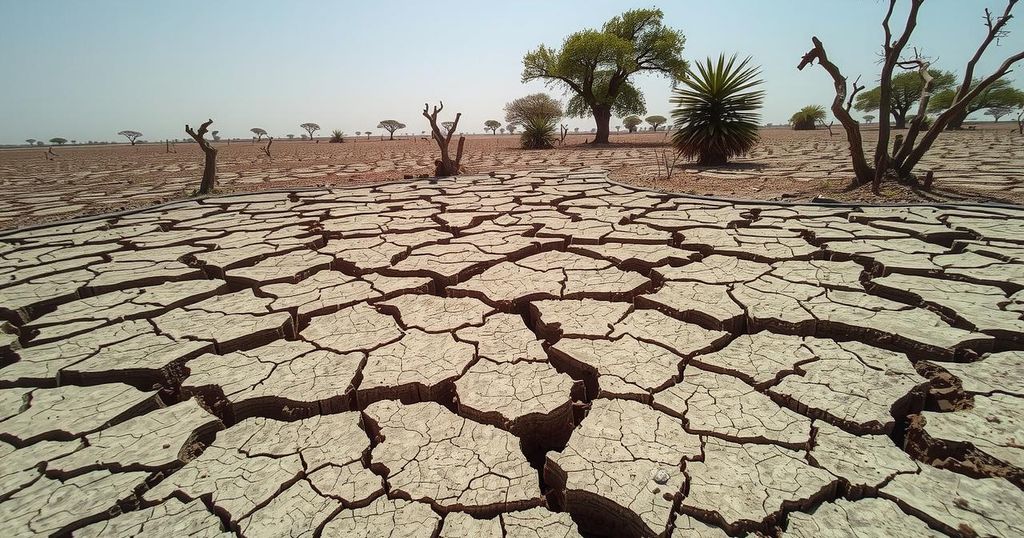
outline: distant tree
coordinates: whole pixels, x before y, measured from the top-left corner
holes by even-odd
[[[657,115],[653,115],[646,118],[645,121],[650,124],[653,130],[657,132],[658,126],[665,124],[668,120],[663,116]]]
[[[960,129],[964,120],[971,114],[980,110],[998,108],[1011,110],[1019,106],[1024,106],[1024,92],[1011,86],[1011,81],[1004,79],[999,79],[992,83],[967,104],[963,112],[953,117],[947,126],[947,130],[956,130]],[[955,99],[957,92],[950,87],[934,94],[928,103],[928,112],[940,112],[949,108]],[[975,77],[971,84],[971,88],[977,86],[981,81]]]
[[[492,133],[492,135],[497,134],[498,127],[501,127],[501,123],[496,120],[490,119],[492,120],[488,120],[484,123],[485,131],[489,129]]]
[[[389,140],[393,140],[395,131],[406,128],[406,125],[402,123],[395,120],[382,120],[377,126],[377,128],[386,130],[389,134]]]
[[[985,113],[985,115],[992,116],[995,122],[999,122],[1000,118],[1007,115],[1011,113],[1014,109],[1010,107],[993,107],[988,109]]]
[[[826,112],[823,106],[817,105],[808,105],[792,115],[789,122],[794,130],[815,130],[820,123],[823,123],[826,117]]]
[[[307,140],[309,135],[303,134],[301,135],[300,136],[301,140]]]
[[[367,140],[369,140],[369,138],[372,133],[371,131],[366,131],[363,133],[367,136]]]
[[[631,115],[622,119],[623,126],[629,131],[627,132],[633,133],[637,131],[637,127],[642,123],[642,119],[635,115]]]
[[[43,146],[44,144],[44,142],[42,141],[36,141],[35,145],[38,147]]]
[[[514,134],[516,130],[518,127],[518,125],[513,123],[514,124],[507,124],[505,128],[506,128],[506,131],[510,134]]]
[[[256,127],[249,130],[254,134],[257,135],[257,142],[261,140],[263,136],[267,136],[267,131],[261,128]]]
[[[455,125],[455,123],[450,121],[445,121],[447,122],[442,122],[441,125],[445,130],[445,135],[450,134]]]
[[[49,142],[53,144],[62,145],[68,142],[68,140],[64,138],[58,137],[54,137],[49,140]]]
[[[908,71],[893,76],[890,97],[890,112],[893,118],[895,128],[902,129],[906,127],[907,119],[912,107],[920,98],[924,85],[924,78],[916,71]],[[853,109],[863,112],[879,110],[881,97],[881,85],[861,93],[856,96]],[[933,78],[932,87],[933,91],[940,91],[950,88],[956,84],[956,77],[952,72],[936,70],[929,70],[929,74]]]
[[[295,137],[295,135],[293,134],[288,134],[285,136],[289,139],[294,139]]]
[[[219,135],[219,130],[213,130],[215,131],[211,131],[211,135],[214,141],[219,141],[222,139]]]
[[[866,115],[863,116],[863,117],[865,121],[866,122],[870,124],[875,118],[875,116],[870,114]]]
[[[29,138],[31,139],[26,139],[27,144],[31,146],[35,144],[36,143],[36,139],[35,139]]]
[[[598,131],[593,143],[607,143],[611,115],[642,114],[646,111],[642,95],[629,79],[633,74],[646,71],[668,75],[676,81],[685,77],[686,63],[681,56],[685,39],[682,33],[663,25],[663,12],[657,9],[638,9],[628,11],[607,21],[600,30],[583,30],[568,36],[559,50],[542,45],[524,56],[522,82],[541,79],[550,85],[561,86],[574,94],[567,107],[569,116],[593,115]]]
[[[142,133],[136,131],[128,130],[123,130],[118,133],[118,135],[126,137],[130,142],[133,147],[136,143],[136,140],[142,136]]]
[[[306,123],[300,124],[300,128],[307,131],[311,140],[313,139],[313,133],[320,130],[322,128],[318,124],[310,122]]]
[[[578,133],[580,129],[578,128],[580,127],[576,127],[573,129],[574,133]]]
[[[343,131],[336,129],[332,131],[331,137],[329,140],[330,143],[343,143],[345,142],[344,138],[345,134]]]
[[[618,125],[615,128],[617,133],[619,133],[621,129],[621,127],[622,126]]]
[[[500,130],[501,134],[505,134],[506,130],[504,127],[501,127]]]

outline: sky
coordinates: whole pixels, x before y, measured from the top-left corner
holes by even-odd
[[[413,134],[429,128],[421,113],[424,102],[445,101],[445,113],[463,112],[459,131],[481,132],[486,119],[503,120],[503,105],[511,99],[544,90],[566,102],[561,89],[521,82],[522,56],[539,45],[559,46],[568,34],[586,28],[599,28],[604,21],[632,7],[658,7],[665,12],[665,24],[685,33],[684,57],[691,61],[722,53],[749,56],[761,66],[766,94],[762,122],[784,123],[793,112],[808,104],[830,105],[833,95],[831,80],[820,67],[796,71],[801,56],[810,49],[812,34],[822,39],[831,59],[852,79],[876,82],[882,37],[881,22],[887,3],[877,0],[677,0],[654,3],[603,0],[435,1],[392,0],[348,1],[181,0],[167,1],[103,0],[0,0],[0,143],[20,143],[27,139],[116,140],[118,130],[138,130],[149,140],[184,137],[183,126],[211,118],[223,137],[249,137],[251,127],[262,127],[274,136],[301,135],[300,123],[317,122],[325,135],[331,130],[381,132],[375,127],[381,119],[401,120]],[[981,17],[985,7],[1002,13],[1003,0],[929,0],[923,7],[910,45],[917,46],[939,67],[960,73],[985,33]],[[637,74],[634,79],[645,95],[649,114],[670,115],[671,81],[655,75]],[[990,47],[977,72],[988,73],[1007,56],[1024,48],[1024,7],[999,47]],[[594,127],[593,118],[571,118],[567,123],[584,131]],[[900,0],[896,27],[901,28],[910,0]]]

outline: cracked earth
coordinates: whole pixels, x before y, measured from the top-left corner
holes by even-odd
[[[563,537],[580,536],[1019,536],[1024,534],[1024,224],[1024,210],[998,206],[859,207],[734,203],[652,192],[609,182],[601,169],[576,168],[331,189],[228,195],[0,234],[0,518],[8,535]]]

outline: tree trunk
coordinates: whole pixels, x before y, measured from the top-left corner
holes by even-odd
[[[214,147],[203,148],[205,156],[204,170],[199,191],[201,195],[211,194],[214,190],[216,185],[216,159],[217,151]]]
[[[894,110],[893,112],[894,124],[893,129],[906,129],[907,115],[904,111],[902,114]]]
[[[389,140],[393,140],[394,134],[394,132],[392,131],[390,132],[389,133]]]
[[[962,124],[966,119],[969,113],[965,112],[957,114],[951,118],[949,123],[946,128],[948,130],[962,130]]]
[[[592,108],[592,111],[596,122],[597,130],[593,144],[605,144],[609,143],[610,125],[610,121],[611,115],[610,106],[600,106]]]

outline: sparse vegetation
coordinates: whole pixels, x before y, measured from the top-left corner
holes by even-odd
[[[344,138],[345,134],[343,131],[336,129],[332,131],[331,136],[329,140],[330,143],[343,143],[345,142]]]
[[[730,158],[747,153],[757,143],[760,121],[759,110],[763,104],[764,91],[757,88],[764,83],[758,78],[760,71],[758,67],[751,65],[749,57],[738,63],[735,55],[727,60],[724,55],[720,55],[716,63],[709,57],[705,63],[697,63],[697,72],[690,71],[689,76],[682,81],[683,86],[673,91],[672,104],[676,106],[672,113],[674,124],[673,143],[679,153],[704,165],[724,165]]]
[[[526,119],[522,126],[523,131],[520,137],[521,146],[525,149],[546,149],[552,147],[557,139],[556,132],[557,118],[541,115],[536,115]]]

